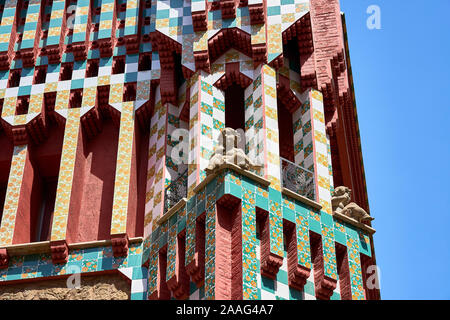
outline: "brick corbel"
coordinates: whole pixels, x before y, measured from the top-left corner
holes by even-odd
[[[110,38],[106,39],[100,39],[93,42],[92,43],[92,47],[95,47],[99,49],[101,59],[102,58],[111,57],[113,53],[113,49],[115,40],[114,38]]]
[[[337,280],[330,278],[326,276],[323,276],[319,282],[319,286],[316,289],[316,296],[318,299],[325,300],[329,300],[333,293],[333,292],[336,288],[337,284]]]
[[[301,103],[290,88],[290,79],[280,74],[279,73],[277,88],[277,96],[292,115],[301,105]]]
[[[125,232],[125,234],[119,234],[111,235],[112,250],[113,250],[114,257],[126,257],[128,254],[128,249],[129,241],[128,236]]]
[[[240,67],[238,62],[234,62],[232,63],[226,63],[225,68],[225,74],[214,83],[214,86],[224,91],[231,85],[235,83],[239,85],[244,89],[248,87],[252,82],[250,78],[240,72]]]
[[[52,259],[53,264],[61,264],[67,263],[68,259],[68,246],[66,241],[64,240],[59,240],[57,241],[53,241],[50,243],[50,247]]]
[[[196,70],[200,70],[198,69],[204,70],[204,71],[209,73],[210,71],[210,63],[209,54],[208,50],[200,50],[202,51],[198,51],[194,52],[194,57]]]
[[[222,19],[234,19],[236,16],[236,5],[234,0],[221,0],[220,4],[222,13]]]
[[[14,145],[17,146],[21,145],[25,145],[29,143],[29,138],[27,130],[25,125],[20,125],[22,126],[12,127],[11,129],[13,140]]]
[[[255,67],[262,63],[266,63],[267,61],[267,44],[265,43],[262,43],[258,44],[253,44],[252,47],[252,57],[254,61],[254,65]]]
[[[205,10],[200,11],[196,11],[191,13],[192,17],[192,21],[194,32],[207,31],[207,25],[208,19],[207,21],[208,13],[208,6],[205,6]]]
[[[265,22],[264,5],[262,1],[261,3],[249,5],[248,7],[249,9],[250,21],[251,25],[262,24]]]

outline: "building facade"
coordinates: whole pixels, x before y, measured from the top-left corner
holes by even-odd
[[[371,285],[376,263],[364,173],[345,22],[337,0],[0,0],[0,299],[60,298],[111,299],[380,299],[379,290]]]

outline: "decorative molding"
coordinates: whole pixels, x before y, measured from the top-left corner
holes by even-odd
[[[289,197],[293,198],[318,210],[322,210],[322,206],[320,204],[292,191],[283,187],[282,189],[282,193]]]
[[[376,231],[376,230],[369,226],[363,223],[361,223],[347,216],[340,213],[333,212],[333,217],[342,221],[350,224],[366,232],[371,235],[373,235]]]

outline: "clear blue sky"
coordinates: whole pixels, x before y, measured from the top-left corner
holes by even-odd
[[[341,9],[346,15],[348,33],[366,175],[371,212],[376,219],[373,224],[377,231],[374,237],[377,261],[381,271],[381,293],[383,299],[450,299],[450,189],[450,0],[436,0],[428,2],[414,0],[341,0]],[[381,30],[369,30],[366,26],[366,21],[369,16],[366,12],[369,5],[378,5],[381,10]]]

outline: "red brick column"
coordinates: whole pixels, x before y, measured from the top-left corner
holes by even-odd
[[[296,229],[295,224],[289,221],[283,220],[283,226],[284,236],[286,240],[287,246],[287,253],[288,275],[288,282],[289,286],[303,292],[304,285],[307,283],[306,282],[310,275],[310,269],[305,267],[298,264],[298,257],[297,242]]]
[[[241,212],[240,203],[232,207],[226,207],[218,203],[216,206],[217,210],[216,223],[216,237],[215,260],[215,300],[241,300],[243,295],[242,290],[242,237]]]
[[[189,277],[186,271],[185,264],[185,239],[186,241],[185,231],[177,236],[176,247],[176,256],[175,275],[171,278],[167,280],[167,286],[171,291],[173,296],[177,299],[185,299],[189,297],[190,282]]]

